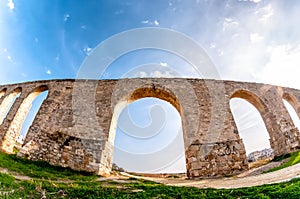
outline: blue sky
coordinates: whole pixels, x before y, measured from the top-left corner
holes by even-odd
[[[88,0],[82,1],[60,0],[46,0],[42,1],[34,0],[0,0],[0,84],[5,84],[44,79],[75,78],[82,63],[97,45],[115,34],[134,28],[153,27],[169,28],[185,34],[197,42],[205,51],[214,63],[222,79],[267,83],[300,89],[300,79],[298,75],[300,60],[300,30],[299,25],[300,11],[300,1],[290,0],[281,1],[277,0],[208,0],[158,0],[148,1],[144,0],[112,1]],[[190,65],[180,58],[170,53],[149,49],[129,53],[116,60],[107,70],[104,78],[120,78],[137,66],[150,63],[155,63],[159,66],[171,68],[175,73],[160,71],[157,67],[132,75],[136,77],[144,77],[148,76],[157,77],[198,77]],[[233,108],[237,110],[242,135],[254,135],[253,131],[264,131],[255,116],[255,110],[242,106],[244,102],[234,102]],[[133,116],[141,112],[148,113],[155,104],[160,104],[164,109],[166,113],[171,113],[167,121],[178,121],[178,115],[170,110],[164,102],[150,100],[150,102],[144,101],[139,105],[132,104],[129,108]],[[125,134],[118,130],[117,143],[125,138]],[[247,151],[255,150],[255,144],[251,143]],[[144,122],[151,122],[145,115],[137,118],[145,118]],[[137,121],[138,125],[143,126],[143,121]],[[172,168],[179,168],[178,164]]]

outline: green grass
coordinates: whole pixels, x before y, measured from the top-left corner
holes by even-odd
[[[300,151],[298,151],[293,153],[288,155],[289,156],[285,155],[285,157],[289,157],[289,160],[281,165],[277,167],[267,170],[265,173],[276,171],[290,166],[300,163]],[[274,161],[277,161],[282,160],[282,158],[279,158]]]
[[[77,172],[67,168],[58,167],[49,165],[48,163],[41,161],[32,161],[25,159],[19,158],[15,155],[14,154],[10,155],[0,152],[0,167],[9,169],[11,171],[34,178],[37,178],[53,180],[58,180],[62,179],[67,180],[92,180],[96,178],[96,176],[86,172]]]
[[[289,182],[248,188],[232,189],[200,189],[188,187],[180,187],[168,186],[141,179],[132,178],[127,180],[125,184],[110,180],[102,181],[97,181],[97,177],[87,173],[81,172],[77,172],[59,167],[54,167],[44,162],[34,162],[22,159],[12,155],[0,153],[0,167],[32,177],[32,180],[18,180],[10,175],[0,173],[0,198],[66,198],[78,199],[93,198],[181,198],[252,198],[300,198],[300,179],[294,179]]]
[[[290,182],[271,185],[266,185],[257,187],[234,189],[200,189],[188,187],[176,187],[163,185],[145,181],[137,181],[133,183],[125,184],[103,184],[103,182],[91,181],[76,181],[72,183],[54,183],[50,181],[44,180],[19,181],[10,176],[5,174],[0,174],[0,180],[1,184],[0,189],[0,198],[25,198],[40,198],[44,196],[47,198],[296,198],[300,198],[300,179],[295,179]],[[6,196],[2,195],[7,192]]]

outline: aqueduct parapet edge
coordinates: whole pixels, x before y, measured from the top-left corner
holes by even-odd
[[[242,98],[250,102],[260,113],[269,133],[271,146],[276,156],[282,155],[291,152],[299,147],[299,131],[294,125],[281,99],[288,100],[300,117],[300,90],[266,84],[228,81],[195,79],[165,78],[136,79],[108,80],[54,80],[30,82],[0,86],[0,116],[7,107],[11,94],[17,91],[21,93],[0,126],[0,149],[8,153],[12,153],[16,140],[20,133],[20,128],[26,116],[20,112],[27,113],[30,107],[25,104],[26,100],[32,101],[38,92],[48,90],[48,95],[29,129],[23,146],[18,155],[35,160],[43,160],[55,165],[102,174],[108,174],[111,168],[113,152],[113,144],[112,120],[115,106],[121,101],[129,102],[146,97],[155,97],[168,101],[177,109],[181,116],[185,147],[187,175],[191,178],[198,177],[216,177],[236,174],[248,169],[248,165],[244,145],[240,137],[229,106],[230,99],[235,97]],[[212,99],[217,96],[207,88],[207,82],[214,87],[223,86],[225,103],[221,104],[223,109],[219,111],[212,111]],[[188,101],[189,96],[180,96],[180,90],[186,90],[185,85],[186,81],[194,91],[197,101]],[[222,113],[223,117],[219,120],[222,125],[216,125],[211,129],[211,118],[217,116]],[[93,100],[84,97],[87,92],[93,93]],[[90,114],[94,114],[96,122],[86,119]],[[113,96],[117,89],[121,90],[117,96]],[[139,85],[138,89],[130,85]],[[74,100],[78,94],[80,98]],[[80,106],[74,105],[77,101]]]

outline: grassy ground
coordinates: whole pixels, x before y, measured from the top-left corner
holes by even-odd
[[[130,178],[126,180],[120,181],[105,180],[101,181],[95,176],[82,172],[76,172],[63,168],[50,166],[49,164],[42,162],[33,162],[21,159],[13,155],[7,155],[0,152],[0,167],[5,168],[11,172],[17,172],[26,176],[30,176],[33,180],[18,180],[11,175],[0,173],[0,198],[296,198],[300,198],[300,179],[295,179],[289,182],[271,185],[266,185],[258,187],[235,189],[202,189],[183,187],[178,187],[168,186],[144,180]]]
[[[82,180],[89,181],[97,178],[96,177],[96,176],[88,173],[86,172],[77,172],[66,168],[51,166],[48,163],[40,161],[31,161],[29,160],[16,157],[16,155],[8,155],[4,153],[0,152],[0,168],[6,168],[10,170],[11,171],[34,178],[37,178],[51,180],[57,180],[61,179],[66,180]]]
[[[276,171],[293,165],[300,163],[300,151],[298,151],[288,155],[289,160],[278,167],[273,168],[265,172],[266,173]],[[274,160],[274,161],[278,161],[284,158],[286,158],[286,156],[282,157],[280,157]]]

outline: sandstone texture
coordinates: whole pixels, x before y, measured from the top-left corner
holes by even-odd
[[[270,136],[270,143],[275,155],[279,156],[293,151],[299,148],[299,131],[294,125],[288,112],[283,103],[282,99],[288,100],[300,117],[300,91],[295,89],[257,83],[251,83],[215,80],[168,78],[142,78],[140,79],[101,80],[54,80],[30,82],[0,86],[0,120],[0,125],[0,150],[12,153],[20,130],[33,101],[37,95],[44,91],[48,91],[48,95],[30,127],[21,150],[17,155],[36,160],[43,160],[55,165],[92,172],[103,175],[110,173],[112,165],[114,141],[118,117],[123,108],[130,103],[136,100],[147,97],[154,97],[170,102],[178,111],[182,120],[183,135],[185,147],[187,176],[191,178],[228,176],[240,173],[248,169],[248,164],[243,142],[240,138],[229,104],[231,98],[242,98],[251,103],[260,113]],[[5,113],[12,100],[19,94],[5,118]]]

